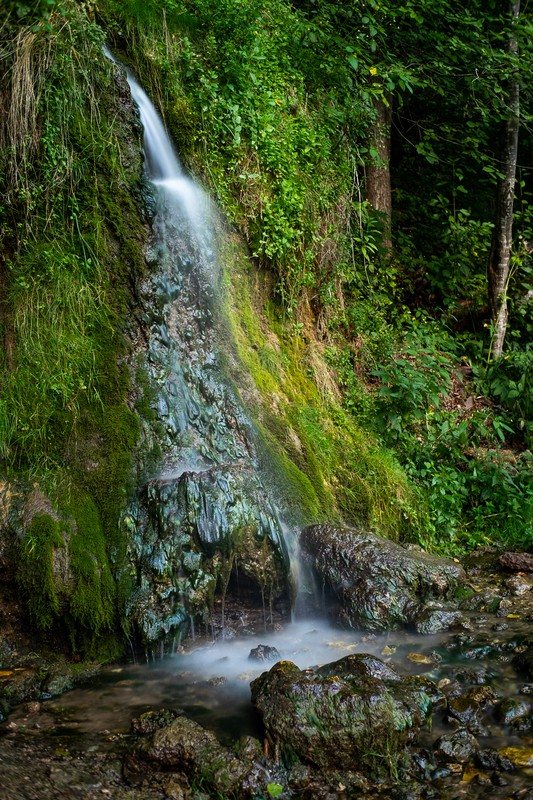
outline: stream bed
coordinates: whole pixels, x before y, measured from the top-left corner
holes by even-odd
[[[110,798],[136,800],[216,796],[209,794],[188,795],[168,776],[147,777],[140,786],[124,779],[123,759],[136,737],[131,733],[131,721],[147,711],[162,708],[183,710],[187,716],[214,732],[225,746],[246,735],[262,740],[261,722],[250,700],[250,682],[273,665],[275,659],[295,662],[301,669],[335,661],[352,653],[369,653],[382,659],[403,675],[422,675],[436,683],[448,701],[435,709],[431,729],[424,732],[417,745],[423,789],[417,796],[393,781],[377,795],[337,793],[338,799],[355,796],[451,798],[487,796],[496,800],[529,800],[533,795],[533,685],[516,668],[516,658],[530,635],[533,609],[533,591],[505,602],[502,608],[492,613],[475,611],[468,615],[463,630],[424,636],[401,630],[380,635],[335,629],[322,619],[301,621],[252,635],[213,641],[207,637],[187,641],[174,655],[149,663],[129,663],[105,667],[89,684],[58,697],[19,705],[1,726],[0,773],[3,800],[37,800]],[[437,762],[432,757],[438,737],[463,728],[475,734],[480,756]],[[472,696],[470,717],[453,716],[453,699]],[[264,650],[272,660],[254,661],[248,655],[261,644],[276,651]],[[504,709],[506,697],[517,707],[522,703],[530,709],[520,717]]]

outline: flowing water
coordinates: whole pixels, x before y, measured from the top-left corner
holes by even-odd
[[[325,623],[296,622],[269,634],[256,635],[224,642],[198,641],[173,656],[149,663],[108,666],[92,684],[40,704],[38,712],[20,706],[10,717],[8,743],[16,748],[45,747],[44,753],[38,750],[34,765],[22,767],[39,788],[38,794],[26,794],[19,771],[5,790],[7,800],[51,800],[58,797],[87,800],[105,795],[138,800],[138,796],[118,793],[119,779],[100,767],[119,758],[130,741],[128,734],[131,719],[149,710],[161,708],[183,709],[188,716],[216,733],[220,740],[228,745],[244,734],[262,737],[261,726],[250,701],[249,682],[272,665],[250,661],[249,652],[259,644],[276,647],[280,658],[290,660],[303,668],[331,662],[351,653],[371,653],[380,657],[405,675],[423,675],[441,684],[459,684],[462,692],[472,687],[491,686],[499,698],[521,696],[524,700],[533,688],[518,677],[511,663],[517,635],[528,631],[528,621],[512,621],[506,633],[494,633],[495,626],[503,627],[502,617],[470,615],[470,635],[443,633],[432,636],[422,636],[403,631],[379,635],[334,630]],[[459,770],[437,779],[428,774],[428,781],[446,792],[440,798],[479,800],[488,797],[498,800],[521,799],[527,787],[533,784],[533,765],[503,774],[503,785],[477,783],[474,775]],[[481,749],[514,747],[533,753],[533,735],[500,725],[490,707],[482,717],[483,730],[477,737]],[[96,769],[99,791],[52,792],[44,776],[55,761],[57,773],[71,769],[77,778]],[[434,715],[432,728],[418,745],[430,752],[436,737],[455,728],[439,710]],[[145,789],[139,800],[151,800],[152,795]],[[485,647],[490,640],[493,649]]]
[[[260,558],[254,554],[244,576],[265,604],[265,620],[272,615],[273,587],[280,597],[276,563],[293,561],[292,572],[297,575],[294,538],[290,526],[283,522],[266,474],[259,468],[261,439],[242,405],[228,365],[237,356],[223,311],[221,273],[217,253],[217,231],[221,226],[215,209],[202,189],[186,175],[156,109],[131,73],[126,75],[143,129],[145,168],[153,214],[151,241],[148,256],[151,274],[144,287],[138,323],[143,344],[138,356],[151,388],[150,404],[157,421],[142,420],[142,444],[139,454],[140,489],[124,514],[123,522],[130,544],[131,573],[137,576],[137,589],[129,612],[149,652],[169,651],[192,627],[196,618],[206,622],[207,607],[224,564],[219,564],[217,552],[229,561],[244,563],[239,551],[242,531],[252,531],[248,553],[266,543]],[[292,590],[286,567],[282,569],[286,595]],[[149,457],[157,448],[161,453],[155,470]]]
[[[147,641],[160,642],[187,623],[190,610],[206,601],[209,578],[203,571],[187,527],[193,515],[195,529],[206,547],[216,547],[234,526],[251,523],[282,551],[292,550],[285,542],[287,531],[257,469],[258,461],[253,429],[221,362],[220,273],[216,257],[216,215],[205,193],[185,175],[156,110],[132,75],[127,77],[143,123],[147,173],[153,197],[154,233],[149,258],[154,272],[144,291],[143,318],[147,354],[143,366],[158,389],[153,405],[164,428],[163,459],[123,518],[131,541],[132,565],[138,576],[138,599],[130,611]],[[465,634],[424,637],[401,631],[380,636],[335,630],[324,621],[300,621],[246,637],[201,641],[152,663],[107,667],[92,685],[41,703],[38,709],[20,708],[12,715],[6,732],[12,737],[13,755],[5,761],[4,796],[15,799],[123,797],[119,775],[100,777],[99,789],[91,789],[88,768],[72,761],[77,751],[93,752],[95,759],[114,748],[129,728],[131,718],[153,707],[182,708],[194,719],[215,731],[226,743],[245,733],[261,735],[250,700],[249,682],[271,665],[250,660],[249,652],[259,644],[275,647],[280,657],[305,668],[334,661],[347,654],[365,652],[381,656],[404,674],[423,674],[444,684],[462,682],[462,691],[481,683],[493,685],[501,697],[529,691],[511,665],[519,620],[510,620],[507,639],[497,640],[498,617],[472,614]],[[533,739],[502,728],[488,715],[480,741],[483,746],[526,745]],[[471,796],[509,797],[533,780],[533,767],[510,776],[506,788],[482,788]],[[19,769],[15,750],[39,739],[47,744],[34,765]],[[77,768],[89,788],[72,789],[78,779],[73,773],[70,788],[64,784]],[[465,795],[469,784],[459,785],[456,779],[451,798]],[[148,445],[155,434],[147,421],[142,432]],[[435,740],[444,721],[436,716],[431,738]],[[61,760],[63,775],[58,777],[53,763]],[[170,574],[177,575],[173,583],[162,579]],[[497,642],[484,650],[483,641]]]

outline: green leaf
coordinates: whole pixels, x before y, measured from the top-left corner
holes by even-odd
[[[283,786],[278,783],[269,783],[267,786],[267,791],[270,797],[280,797],[283,791]]]

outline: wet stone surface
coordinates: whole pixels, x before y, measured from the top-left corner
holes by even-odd
[[[311,622],[283,629],[278,623],[265,633],[261,610],[243,617],[237,606],[226,608],[228,621],[234,617],[233,637],[192,642],[173,658],[145,667],[121,667],[87,689],[76,689],[50,701],[31,697],[14,708],[0,727],[0,772],[5,800],[94,800],[109,797],[119,800],[142,800],[268,797],[267,784],[278,784],[287,798],[360,798],[435,800],[524,800],[533,785],[533,686],[530,674],[533,592],[513,594],[507,583],[509,576],[484,554],[482,570],[473,557],[463,584],[469,595],[461,604],[480,597],[474,610],[462,610],[468,629],[422,636],[407,630],[382,634],[345,632]],[[405,744],[393,749],[390,740],[368,746],[357,766],[332,719],[341,714],[352,679],[343,668],[350,663],[358,666],[357,685],[367,684],[367,697],[379,706],[380,686],[392,693],[413,679],[431,702],[432,728],[414,725],[407,731]],[[288,729],[291,736],[303,730],[268,686],[266,676],[281,668],[267,661],[249,661],[250,650],[277,649],[279,660],[294,662],[287,670],[306,718],[306,737],[311,746],[289,760],[282,741]],[[249,683],[259,680],[265,686],[265,730],[251,708]],[[258,632],[253,639],[242,639],[242,632]],[[234,654],[240,648],[242,655],[232,668]],[[276,729],[287,720],[281,736]]]

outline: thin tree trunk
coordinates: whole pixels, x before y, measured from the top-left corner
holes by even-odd
[[[376,116],[370,131],[370,148],[372,152],[372,157],[366,168],[366,188],[367,198],[371,205],[383,216],[383,237],[382,244],[385,251],[390,255],[392,248],[391,233],[392,199],[390,173],[391,135],[392,109],[391,98],[377,98],[375,104]]]
[[[490,357],[498,358],[502,355],[507,326],[508,313],[507,304],[507,292],[509,279],[512,247],[513,208],[517,158],[520,109],[520,101],[518,67],[516,67],[509,83],[508,117],[505,123],[502,152],[502,177],[498,184],[494,229],[488,267],[488,289],[493,329],[493,339]],[[512,25],[517,23],[520,12],[520,0],[512,0],[509,9]],[[512,33],[506,51],[513,56],[518,56],[518,41]]]

